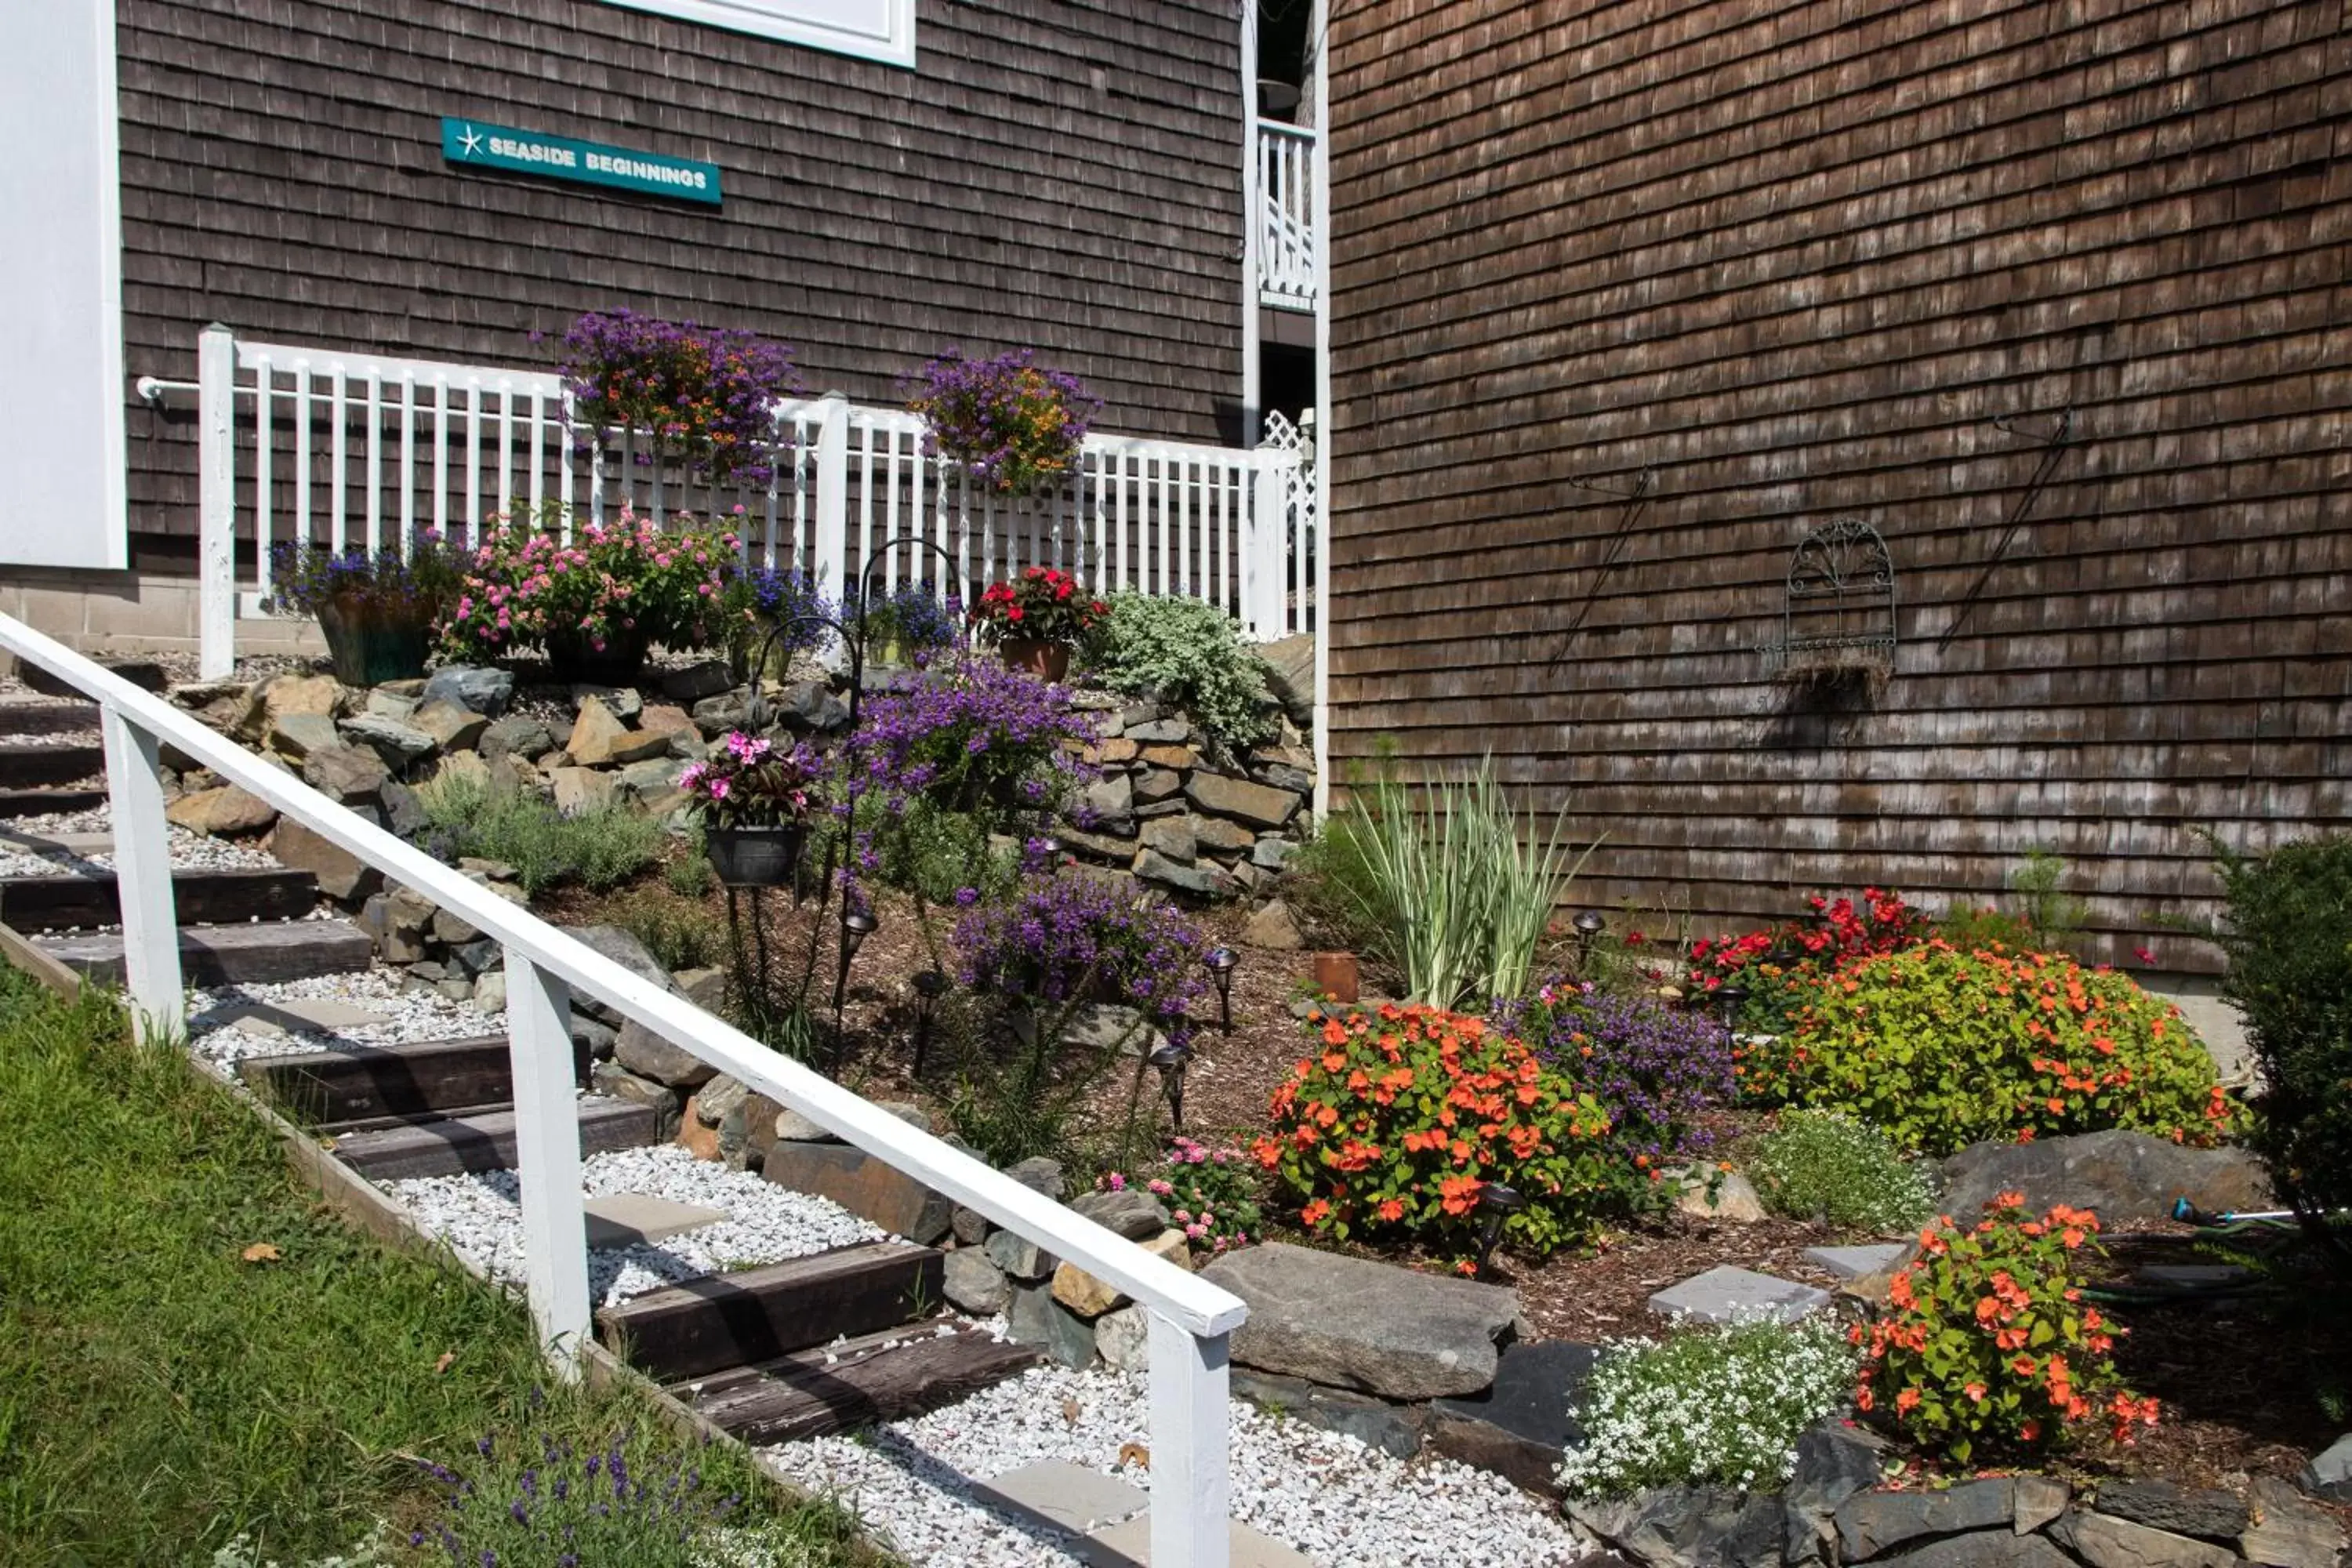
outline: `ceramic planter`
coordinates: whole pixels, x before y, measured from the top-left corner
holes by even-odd
[[[368,688],[391,680],[422,677],[430,641],[429,616],[391,615],[368,609],[360,599],[330,599],[320,605],[315,616],[326,640],[337,680],[349,687]]]

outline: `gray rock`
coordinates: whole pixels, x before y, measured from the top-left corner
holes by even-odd
[[[428,758],[440,749],[437,741],[423,729],[381,714],[363,713],[344,721],[341,726],[343,736],[369,746],[392,767],[402,768]]]
[[[448,666],[437,670],[426,680],[422,694],[422,701],[448,700],[489,718],[498,718],[512,700],[515,681],[511,673],[502,668]]]
[[[777,1184],[827,1198],[890,1232],[924,1246],[933,1245],[949,1236],[952,1205],[948,1199],[883,1161],[848,1144],[779,1142],[770,1146],[761,1163],[762,1176]]]
[[[1048,1251],[1010,1230],[999,1230],[988,1237],[984,1248],[990,1258],[1012,1279],[1024,1282],[1041,1281],[1049,1278],[1058,1266],[1058,1259]]]
[[[344,804],[378,803],[389,774],[377,752],[362,747],[338,743],[315,749],[304,756],[301,772],[305,782],[332,800]]]
[[[1006,1310],[1008,1337],[1015,1342],[1040,1345],[1051,1360],[1076,1371],[1090,1365],[1096,1355],[1096,1332],[1093,1325],[1072,1315],[1053,1300],[1050,1289],[1041,1286],[1017,1285],[1010,1287]]]
[[[383,826],[403,838],[413,837],[426,828],[428,818],[424,806],[414,790],[396,780],[387,780],[379,791],[379,802],[384,818]]]
[[[2345,1550],[2346,1534],[2332,1514],[2299,1496],[2293,1485],[2276,1477],[2255,1477],[2248,1493],[2253,1521],[2239,1540],[2240,1550],[2252,1563],[2273,1568],[2336,1568]]]
[[[2234,1541],[2250,1522],[2247,1506],[2236,1495],[2219,1489],[2187,1489],[2162,1479],[2103,1481],[2091,1505],[2097,1512],[2158,1530],[2216,1541]]]
[[[1199,843],[1187,817],[1171,816],[1145,823],[1140,830],[1139,842],[1144,848],[1183,866],[1191,866],[1199,854]]]
[[[457,752],[476,749],[490,721],[460,703],[436,699],[419,705],[409,722],[431,738],[443,752]]]
[[[1278,872],[1286,868],[1287,861],[1297,848],[1297,841],[1263,836],[1256,840],[1250,855],[1250,864],[1264,869]]]
[[[592,1059],[610,1059],[617,1040],[617,1030],[601,1019],[575,1010],[569,1020],[569,1032],[577,1051]],[[575,994],[575,1009],[579,1002]]]
[[[1668,1318],[1683,1318],[1704,1323],[1727,1322],[1744,1314],[1769,1312],[1789,1322],[1831,1303],[1830,1294],[1813,1287],[1730,1266],[1719,1266],[1649,1297],[1650,1310]]]
[[[494,939],[485,938],[456,946],[449,950],[449,962],[461,968],[469,975],[478,977],[487,972],[503,968],[503,953],[501,944]]]
[[[2050,1538],[2094,1568],[2231,1568],[2241,1561],[2234,1551],[2101,1513],[2073,1510],[2062,1516],[2048,1529]]]
[[[978,1248],[965,1247],[945,1255],[943,1291],[950,1301],[961,1310],[984,1318],[1004,1310],[1010,1299],[1010,1287],[1006,1275]]]
[[[1132,784],[1127,774],[1119,773],[1100,779],[1084,791],[1080,800],[1080,814],[1106,826],[1132,820],[1134,800]]]
[[[1835,1510],[1834,1520],[1844,1561],[1864,1562],[1900,1544],[1925,1537],[1998,1528],[2008,1534],[2013,1521],[2014,1494],[2010,1479],[1965,1481],[1940,1492],[1866,1490],[1854,1493]]]
[[[1790,1558],[1798,1562],[1829,1561],[1828,1550],[1836,1542],[1835,1511],[1850,1498],[1879,1483],[1886,1445],[1866,1430],[1832,1419],[1809,1429],[1798,1436],[1795,1468],[1781,1493]]]
[[[848,714],[845,704],[826,687],[816,682],[798,682],[785,686],[768,699],[769,721],[782,723],[785,728],[803,732],[824,732],[845,727]]]
[[[688,764],[675,756],[664,756],[634,762],[622,768],[614,777],[615,793],[624,799],[652,800],[674,789]]]
[[[597,1094],[651,1107],[658,1119],[657,1141],[666,1142],[675,1138],[680,1127],[681,1097],[668,1087],[629,1071],[610,1060],[593,1063],[590,1074],[591,1086]]]
[[[502,968],[479,973],[476,978],[473,1005],[478,1012],[488,1015],[496,1015],[505,1010],[507,996],[507,979]]]
[[[1247,826],[1221,818],[1187,816],[1183,818],[1184,824],[1193,834],[1199,851],[1214,853],[1222,857],[1242,855],[1252,850],[1259,838],[1257,833]]]
[[[1240,939],[1244,945],[1275,951],[1294,952],[1304,948],[1304,939],[1289,909],[1279,900],[1273,900],[1263,906],[1244,927]]]
[[[663,694],[673,701],[690,704],[728,691],[733,683],[729,667],[724,660],[708,659],[688,667],[664,673],[660,682]]]
[[[1305,730],[1313,724],[1315,714],[1315,636],[1310,633],[1301,633],[1260,646],[1255,651],[1265,665],[1267,688],[1291,722]]]
[[[1943,1211],[1967,1221],[2001,1191],[2022,1191],[2028,1207],[2038,1212],[2058,1203],[2093,1209],[2105,1224],[2169,1219],[2175,1199],[2184,1196],[2208,1211],[2260,1210],[2273,1206],[2268,1181],[2258,1163],[2242,1149],[2193,1150],[2144,1133],[2115,1131],[2013,1143],[1979,1143],[1945,1161]]]
[[[499,719],[488,724],[477,742],[479,753],[488,761],[505,756],[518,756],[534,760],[555,749],[555,739],[547,726],[535,719],[521,714]]]
[[[1781,1568],[1787,1542],[1780,1500],[1770,1494],[1743,1495],[1734,1489],[1717,1487],[1674,1487],[1653,1489],[1622,1499],[1601,1500],[1570,1500],[1567,1510],[1579,1522],[1641,1563],[1659,1568]]]
[[[454,912],[446,910],[437,910],[431,920],[430,931],[436,942],[447,946],[459,946],[481,940],[482,934],[478,928]]]
[[[708,737],[743,728],[747,719],[747,697],[743,694],[730,691],[698,701],[693,706],[691,715],[698,729]]]
[[[1144,804],[1168,802],[1171,811],[1182,811],[1182,804],[1172,799],[1182,787],[1182,777],[1171,769],[1150,768],[1133,778],[1131,787],[1133,800]]]
[[[1429,1399],[1474,1394],[1492,1384],[1498,1362],[1496,1341],[1519,1317],[1515,1293],[1497,1286],[1420,1273],[1381,1263],[1271,1242],[1227,1254],[1208,1265],[1202,1276],[1244,1298],[1251,1314],[1233,1336],[1232,1358],[1242,1364],[1395,1399]]]
[[[704,1126],[716,1128],[730,1114],[740,1110],[752,1092],[747,1085],[727,1074],[719,1073],[699,1087],[695,1096],[698,1116]]]
[[[950,1233],[958,1243],[969,1247],[977,1247],[983,1245],[993,1226],[985,1215],[976,1210],[959,1205],[952,1211],[950,1217]]]
[[[1322,1387],[1306,1380],[1234,1368],[1230,1373],[1231,1394],[1288,1418],[1352,1437],[1399,1458],[1412,1458],[1421,1448],[1427,1412],[1417,1405],[1391,1404],[1373,1396]]]
[[[622,1025],[615,1048],[615,1058],[630,1071],[682,1091],[695,1091],[716,1076],[717,1068],[643,1026],[632,1018]]]
[[[1119,1191],[1098,1191],[1081,1194],[1067,1205],[1073,1211],[1129,1240],[1143,1241],[1158,1237],[1171,1225],[1167,1212],[1160,1200],[1139,1188],[1131,1187]]]
[[[1146,700],[1128,703],[1118,712],[1123,730],[1151,722],[1162,717],[1165,709],[1159,702]]]
[[[1301,803],[1301,794],[1202,771],[1195,771],[1184,783],[1184,795],[1198,809],[1208,814],[1228,817],[1262,828],[1279,828],[1288,822]]]
[[[1125,725],[1124,737],[1141,744],[1181,744],[1191,740],[1192,731],[1190,724],[1179,719],[1149,720],[1140,723],[1129,722]]]
[[[795,1110],[785,1108],[779,1111],[775,1121],[775,1139],[785,1142],[841,1142],[835,1134]]]
[[[1696,1172],[1669,1173],[1670,1176],[1680,1174],[1683,1184],[1676,1196],[1676,1209],[1697,1218],[1743,1224],[1759,1223],[1769,1217],[1759,1194],[1747,1177],[1737,1172]]]
[[[316,752],[341,746],[344,743],[333,720],[322,713],[292,712],[277,717],[268,732],[267,744],[284,756],[299,761]]]
[[[294,818],[281,817],[266,841],[267,849],[282,866],[312,873],[323,896],[347,905],[361,904],[383,887],[382,872]]]
[[[1256,770],[1255,778],[1275,788],[1293,791],[1303,795],[1312,794],[1316,782],[1313,773],[1295,767],[1277,763],[1265,765]]]
[[[1878,1560],[1872,1568],[2078,1568],[2072,1559],[2040,1535],[2016,1536],[2004,1531],[1980,1531],[1951,1537],[1901,1554]]]
[[[2035,1533],[2065,1512],[2072,1497],[2071,1488],[2063,1480],[2026,1473],[2014,1478],[2016,1505],[2012,1523],[2012,1533],[2021,1536]]]
[[[1060,1162],[1045,1156],[1034,1156],[1022,1161],[1005,1169],[1003,1173],[1011,1179],[1058,1203],[1067,1191],[1066,1174]]]
[[[635,937],[616,926],[562,927],[568,934],[621,966],[661,987],[676,990],[669,975]],[[617,1032],[623,1022],[617,1011],[592,996],[575,991],[572,1001],[575,1012],[588,1014]]]
[[[1131,1372],[1149,1370],[1149,1319],[1145,1308],[1129,1306],[1105,1314],[1095,1321],[1096,1350],[1099,1357],[1111,1367]]]
[[[1237,881],[1227,872],[1213,864],[1192,866],[1179,864],[1148,848],[1138,855],[1133,869],[1139,878],[1207,898],[1226,898],[1237,895],[1241,889]]]
[[[642,694],[635,688],[617,688],[589,683],[572,683],[569,691],[576,709],[592,700],[601,702],[614,716],[625,721],[635,719],[642,711],[644,705]]]
[[[1502,1352],[1492,1388],[1477,1394],[1436,1400],[1429,1407],[1429,1438],[1439,1453],[1501,1475],[1531,1492],[1549,1493],[1566,1449],[1580,1443],[1584,1435],[1574,1413],[1599,1353],[1591,1347],[1565,1341],[1510,1344]]]
[[[2305,1489],[2318,1497],[2333,1501],[2352,1502],[2352,1433],[2347,1433],[2314,1458],[2305,1467],[2300,1479]]]

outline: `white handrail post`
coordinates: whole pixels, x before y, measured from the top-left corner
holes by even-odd
[[[846,571],[846,494],[849,403],[845,394],[833,390],[820,398],[821,420],[816,445],[815,512],[813,521],[813,574],[821,592],[835,604],[841,602]]]
[[[1260,641],[1275,640],[1286,633],[1286,479],[1276,449],[1261,447],[1251,455],[1254,462],[1252,512],[1246,558],[1245,601],[1249,636]]]
[[[198,351],[200,452],[199,518],[200,533],[199,672],[205,679],[220,679],[233,674],[236,606],[234,452],[236,353],[234,335],[227,327],[215,322],[200,331]]]
[[[145,1026],[160,1037],[174,1037],[183,1029],[184,1006],[158,738],[130,721],[111,702],[101,709],[119,903],[122,926],[126,989]]]
[[[1197,1336],[1155,1311],[1147,1312],[1152,1479],[1150,1531],[1150,1563],[1187,1568],[1228,1568],[1230,1552],[1228,1440],[1229,1406],[1228,1334]]]
[[[510,944],[504,947],[520,1209],[524,1228],[527,1292],[537,1331],[555,1367],[569,1379],[577,1375],[581,1348],[591,1330],[581,1148],[570,1025],[570,986]]]

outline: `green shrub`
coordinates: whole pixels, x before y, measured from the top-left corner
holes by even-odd
[[[1934,1199],[1927,1180],[1916,1167],[1904,1161],[1887,1138],[1877,1130],[1834,1112],[1791,1110],[1783,1115],[1776,1131],[1765,1136],[1746,1170],[1767,1205],[1779,1214],[1802,1220],[1821,1219],[1832,1226],[1886,1234],[1913,1230],[1934,1215]]]
[[[2224,853],[2219,866],[2229,906],[2220,939],[2230,959],[2223,994],[2242,1009],[2266,1089],[2248,1142],[2264,1162],[2277,1195],[2303,1214],[2315,1235],[2342,1237],[2341,1229],[2322,1230],[2317,1216],[2326,1210],[2352,1207],[2352,836],[2335,836],[2287,845],[2257,860]]]
[[[628,880],[656,858],[663,835],[658,822],[633,807],[614,804],[567,816],[544,799],[518,791],[499,791],[468,773],[443,773],[416,792],[427,816],[426,846],[439,858],[451,861],[468,855],[514,865],[525,892],[533,895],[561,883],[574,882],[596,891]]]
[[[729,938],[725,921],[699,904],[633,895],[615,923],[635,936],[663,968],[671,972],[722,966],[729,959]]]
[[[1843,1111],[1883,1129],[1899,1148],[1943,1156],[1976,1142],[2128,1129],[2206,1145],[2231,1129],[2233,1110],[2217,1083],[2213,1061],[2177,1008],[2147,994],[2126,975],[2086,969],[2063,955],[1959,951],[1939,940],[1893,953],[1849,960],[1816,981],[1789,1035],[1741,1047],[1742,1089],[1759,1101]]]
[[[2023,863],[2007,876],[2011,907],[1956,905],[1936,921],[1936,933],[1964,951],[1998,945],[2020,952],[2063,950],[2079,934],[2089,911],[2084,900],[2063,890],[2068,862],[2051,851],[2038,848],[2028,851]]]
[[[1318,863],[1331,878],[1331,891],[1352,907],[1351,919],[1380,933],[1377,953],[1402,970],[1412,999],[1445,1008],[1518,996],[1528,991],[1538,947],[1559,903],[1591,853],[1591,847],[1572,859],[1561,835],[1566,815],[1555,820],[1549,839],[1537,841],[1532,822],[1524,837],[1517,810],[1488,763],[1471,775],[1428,785],[1416,795],[1386,772],[1351,793],[1325,831],[1334,846]]]
[[[664,872],[665,879],[672,891],[685,898],[699,898],[709,890],[714,875],[711,864],[705,854],[698,850],[667,863]]]
[[[1564,1489],[1578,1495],[1619,1494],[1668,1485],[1722,1484],[1748,1491],[1771,1491],[1794,1472],[1796,1441],[1802,1432],[1843,1407],[1855,1386],[1856,1356],[1835,1324],[1815,1316],[1790,1325],[1766,1319],[1679,1332],[1661,1342],[1632,1340],[1604,1350],[1583,1392],[1578,1413],[1588,1440],[1569,1452],[1558,1476]]]
[[[1261,742],[1276,732],[1262,658],[1242,641],[1239,624],[1221,609],[1199,600],[1122,592],[1110,595],[1107,613],[1085,643],[1085,666],[1113,689],[1154,697],[1181,707],[1219,743],[1234,749]]]

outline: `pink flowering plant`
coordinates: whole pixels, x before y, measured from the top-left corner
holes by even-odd
[[[688,807],[706,827],[777,826],[805,821],[811,809],[818,768],[814,757],[803,745],[786,750],[771,740],[738,731],[730,732],[709,758],[691,763],[679,777],[678,786],[687,795]]]
[[[1112,1170],[1097,1180],[1098,1189],[1118,1191],[1139,1184],[1168,1208],[1171,1223],[1182,1230],[1192,1251],[1213,1256],[1262,1238],[1263,1216],[1249,1161],[1242,1151],[1212,1147],[1179,1135],[1172,1142],[1163,1166],[1157,1173],[1135,1177]]]
[[[684,513],[669,530],[624,503],[618,518],[604,523],[577,519],[566,538],[561,506],[548,506],[536,518],[499,513],[462,566],[461,581],[436,629],[441,653],[454,661],[486,662],[537,648],[585,647],[602,655],[611,647],[684,649],[706,646],[724,631],[721,593],[738,570],[740,540],[723,527],[698,525]]]

